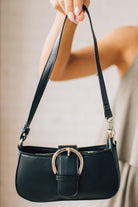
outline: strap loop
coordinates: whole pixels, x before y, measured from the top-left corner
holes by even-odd
[[[54,66],[54,64],[56,60],[60,44],[63,31],[67,17],[67,15],[66,15],[62,26],[60,31],[57,37],[50,54],[44,68],[43,72],[39,81],[38,86],[36,90],[34,98],[32,103],[27,121],[25,126],[22,130],[20,138],[21,140],[21,145],[26,138],[30,130],[30,128],[29,127],[36,111],[43,94],[49,79],[51,73]],[[88,16],[90,22],[91,30],[93,38],[94,44],[94,51],[95,59],[99,81],[101,92],[104,109],[105,118],[108,120],[108,119],[112,117],[112,114],[107,94],[103,76],[100,64],[98,50],[97,42],[93,28],[91,18],[88,10],[86,6],[84,5],[83,4],[83,8],[86,12]]]

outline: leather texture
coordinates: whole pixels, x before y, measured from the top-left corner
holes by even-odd
[[[77,195],[78,191],[78,177],[79,179],[78,170],[78,157],[73,153],[70,154],[70,156],[67,156],[67,152],[65,152],[61,154],[57,157],[57,166],[58,172],[56,176],[57,184],[57,192],[59,195],[68,196],[73,196]],[[70,147],[68,146],[59,146],[59,150],[60,149],[64,147]],[[69,146],[76,149],[77,149],[77,146]],[[66,167],[67,166],[69,167]]]
[[[66,148],[72,147],[83,159],[83,168],[81,173],[79,173],[80,158],[72,151],[68,154],[64,152],[58,155],[55,161],[57,171],[56,175],[52,169],[52,164],[53,156],[56,151],[65,147],[65,146],[59,146],[58,148],[51,148],[31,146],[23,146],[23,142],[26,138],[30,130],[30,125],[45,89],[54,65],[57,56],[64,27],[67,17],[66,15],[64,22],[55,42],[40,79],[31,107],[27,121],[21,133],[20,140],[21,138],[21,143],[18,147],[18,163],[17,165],[15,182],[17,191],[20,196],[28,200],[36,202],[46,202],[66,200],[80,200],[103,199],[110,198],[115,195],[119,188],[120,182],[120,174],[117,154],[116,145],[113,141],[113,138],[107,138],[107,144],[103,145],[94,146],[77,148],[77,146],[66,146]],[[108,119],[112,117],[112,114],[108,100],[107,94],[100,64],[96,38],[93,29],[90,15],[86,7],[84,6],[89,18],[92,33],[94,41],[95,58],[101,91],[104,108],[105,117]]]
[[[22,148],[19,148],[19,153],[18,164],[16,174],[16,188],[19,195],[24,198],[31,201],[38,202],[45,202],[65,200],[82,200],[103,199],[110,198],[115,195],[119,188],[120,182],[120,174],[117,156],[116,148],[116,144],[114,144],[112,138],[108,138],[106,145],[102,145],[89,147],[77,148],[83,157],[84,161],[84,166],[81,175],[77,174],[76,160],[75,155],[71,153],[69,158],[66,152],[61,154],[62,158],[59,156],[56,162],[59,174],[55,175],[52,170],[52,160],[53,154],[59,149],[53,148],[49,148],[30,146],[22,146]]]

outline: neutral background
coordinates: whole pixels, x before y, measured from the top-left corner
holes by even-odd
[[[48,0],[1,0],[1,77],[1,92],[0,97],[1,103],[0,158],[0,206],[3,207],[36,207],[47,206],[51,207],[73,206],[93,206],[93,201],[47,203],[43,204],[29,202],[19,197],[16,192],[14,183],[17,158],[17,146],[19,139],[20,131],[26,121],[31,103],[39,78],[39,65],[40,57],[44,41],[53,22],[55,17],[55,11],[51,6]],[[77,144],[80,146],[84,146],[96,144],[99,132],[104,121],[102,104],[100,96],[98,81],[96,75],[78,79],[60,82],[49,81],[46,91],[31,126],[31,131],[25,144],[39,145],[43,146],[56,146],[59,144]],[[138,0],[96,0],[91,2],[90,11],[94,24],[95,32],[98,39],[114,28],[124,25],[133,25],[137,23],[138,15],[137,11],[138,7]],[[87,19],[84,23],[80,23],[76,32],[73,44],[73,48],[79,48],[93,43],[90,32],[90,28]],[[111,104],[113,101],[119,80],[116,68],[114,66],[104,71],[104,73]]]

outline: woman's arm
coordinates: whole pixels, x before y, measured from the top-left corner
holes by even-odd
[[[49,80],[58,81],[67,80],[92,75],[96,73],[96,68],[94,56],[94,50],[93,45],[88,46],[78,50],[71,51],[72,42],[77,25],[78,24],[71,22],[68,18],[65,24],[61,42],[57,58],[52,72]],[[107,68],[112,65],[116,65],[118,69],[120,76],[124,73],[131,63],[132,61],[138,46],[137,41],[138,43],[138,31],[137,26],[126,26],[115,29],[107,34],[98,41],[99,56],[100,58],[101,66],[103,70]],[[41,73],[43,69],[52,48],[53,44],[64,21],[65,15],[58,11],[53,25],[49,34],[46,39],[41,59],[40,67]]]
[[[78,50],[72,51],[71,50],[72,42],[77,25],[72,22],[68,19],[67,18],[62,36],[62,39],[60,45],[57,59],[50,77],[50,80],[56,81],[72,79],[92,75],[96,73],[96,68],[94,56],[94,50],[93,45],[88,46]],[[120,49],[119,45],[117,41],[115,31],[112,31],[106,35],[98,41],[99,54],[101,63],[102,69],[105,69],[111,65],[116,64],[117,64],[119,55]],[[48,36],[47,36],[42,55],[41,59],[40,70],[42,71],[49,55],[54,42],[60,29],[65,17],[65,15],[64,15],[59,12],[58,11],[54,22],[54,23]]]
[[[102,69],[103,70],[107,68],[112,65],[116,65],[118,72],[120,76],[121,77],[130,66],[132,63],[138,49],[138,26],[122,26],[111,31],[99,40],[98,41],[99,56]],[[93,45],[92,45],[73,51],[71,51],[69,59],[67,64],[63,71],[62,75],[59,80],[66,80],[71,79],[78,78],[95,74],[97,72],[95,62],[94,53],[94,49]]]
[[[50,77],[50,80],[60,80],[61,76],[62,77],[68,62],[70,58],[72,42],[75,30],[76,30],[77,24],[76,24],[72,22],[67,18],[67,20],[65,24],[63,33],[62,34],[62,38],[59,49],[58,56],[55,63],[53,70]],[[63,23],[65,16],[66,15],[64,15],[58,11],[56,15],[56,17],[52,27],[46,39],[43,49],[40,61],[40,72],[42,72],[49,55],[55,40]]]

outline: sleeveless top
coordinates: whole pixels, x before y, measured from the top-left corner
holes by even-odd
[[[117,141],[117,149],[119,161],[121,179],[120,188],[117,194],[113,198],[92,203],[99,207],[102,203],[102,207],[138,207],[138,193],[137,195],[138,189],[138,49],[137,52],[130,67],[126,71],[120,79],[119,85],[113,102],[112,107],[114,119],[114,126],[116,133],[115,138]],[[106,126],[104,125],[102,129],[98,140],[99,144],[107,143],[107,135],[105,134]],[[102,137],[104,133],[104,138]]]
[[[111,108],[112,108],[114,120],[114,126],[116,133],[115,138],[117,141],[117,145],[118,155],[119,159],[125,162],[125,161],[132,165],[133,166],[138,167],[138,148],[137,150],[138,144],[138,49],[131,65],[126,71],[120,79],[118,88]],[[106,129],[106,124],[104,124],[102,129],[100,133],[100,135],[98,141],[101,144],[106,143],[107,137],[106,133],[105,135]],[[103,136],[104,133],[104,138]]]
[[[113,109],[114,119],[114,125],[116,132],[116,136],[118,148],[118,153],[119,159],[125,162],[127,162],[131,165],[135,167],[138,167],[138,49],[137,52],[133,61],[131,65],[123,75],[120,79],[119,87],[118,88],[114,101]]]

